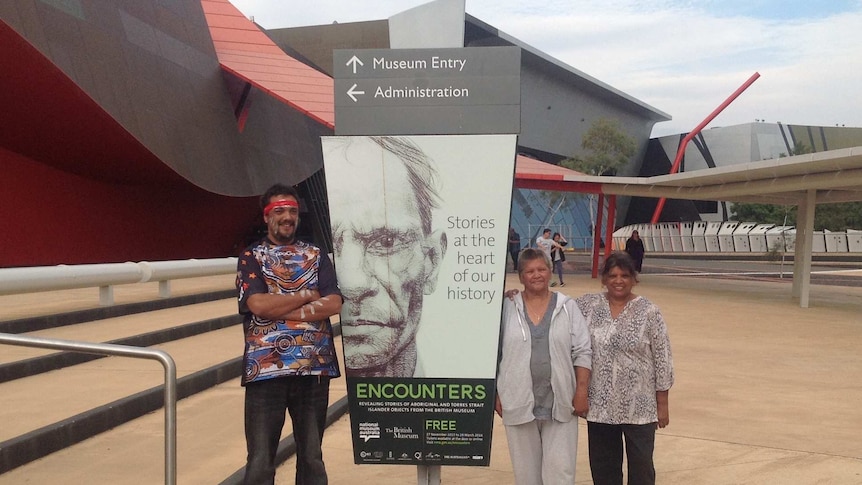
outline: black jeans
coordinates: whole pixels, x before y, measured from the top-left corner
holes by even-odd
[[[513,262],[513,268],[515,272],[518,272],[518,258],[520,250],[521,249],[510,249],[509,252]]]
[[[285,420],[285,409],[290,413],[297,448],[295,484],[300,485],[327,485],[327,477],[321,447],[329,399],[329,377],[307,376],[290,376],[247,384],[245,392],[245,430],[248,453],[244,485],[274,484],[275,474],[275,459],[279,440]]]
[[[600,423],[588,422],[589,461],[594,485],[622,485],[623,436],[625,439],[625,451],[628,467],[628,485],[655,485],[655,471],[653,460],[656,424],[636,425],[632,424],[612,425]]]

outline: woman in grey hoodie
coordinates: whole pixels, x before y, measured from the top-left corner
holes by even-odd
[[[578,436],[577,416],[585,417],[588,410],[587,392],[590,380],[591,358],[590,338],[586,323],[574,300],[548,288],[552,265],[546,254],[540,250],[529,248],[522,251],[518,260],[518,274],[524,289],[512,299],[505,299],[503,314],[497,388],[496,411],[503,418],[516,483],[520,485],[574,484]]]

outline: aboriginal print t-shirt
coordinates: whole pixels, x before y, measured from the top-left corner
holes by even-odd
[[[329,318],[311,322],[283,320],[268,320],[251,313],[246,304],[250,295],[261,293],[288,294],[304,290],[317,290],[322,297],[330,295],[341,296],[337,286],[334,270],[326,254],[321,254],[320,248],[304,242],[287,245],[273,245],[266,240],[245,250],[238,260],[237,282],[239,310],[244,316],[245,347],[243,359],[244,370],[242,384],[285,376],[305,375],[340,376]]]

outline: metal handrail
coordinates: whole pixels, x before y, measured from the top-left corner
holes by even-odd
[[[164,399],[165,413],[165,485],[176,485],[177,477],[177,445],[176,416],[177,389],[176,364],[170,355],[163,351],[131,346],[44,338],[0,333],[0,344],[4,344],[60,350],[64,350],[103,355],[111,355],[160,361],[165,370],[165,395]]]
[[[159,297],[166,298],[170,296],[170,280],[188,278],[229,274],[236,272],[237,257],[225,258],[177,260],[171,261],[110,263],[7,268],[0,268],[0,295],[7,295],[59,290],[95,287],[100,288],[100,303],[104,306],[113,305],[113,285],[155,282],[159,282]]]

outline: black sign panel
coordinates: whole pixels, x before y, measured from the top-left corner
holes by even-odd
[[[493,420],[495,388],[494,379],[435,379],[349,378],[348,393],[355,398],[350,401],[350,411],[355,463],[362,464],[456,465],[488,466],[490,458],[491,428],[488,424]]]
[[[450,49],[396,49],[334,50],[336,135],[445,134],[517,134],[520,130],[520,47],[473,47]]]

